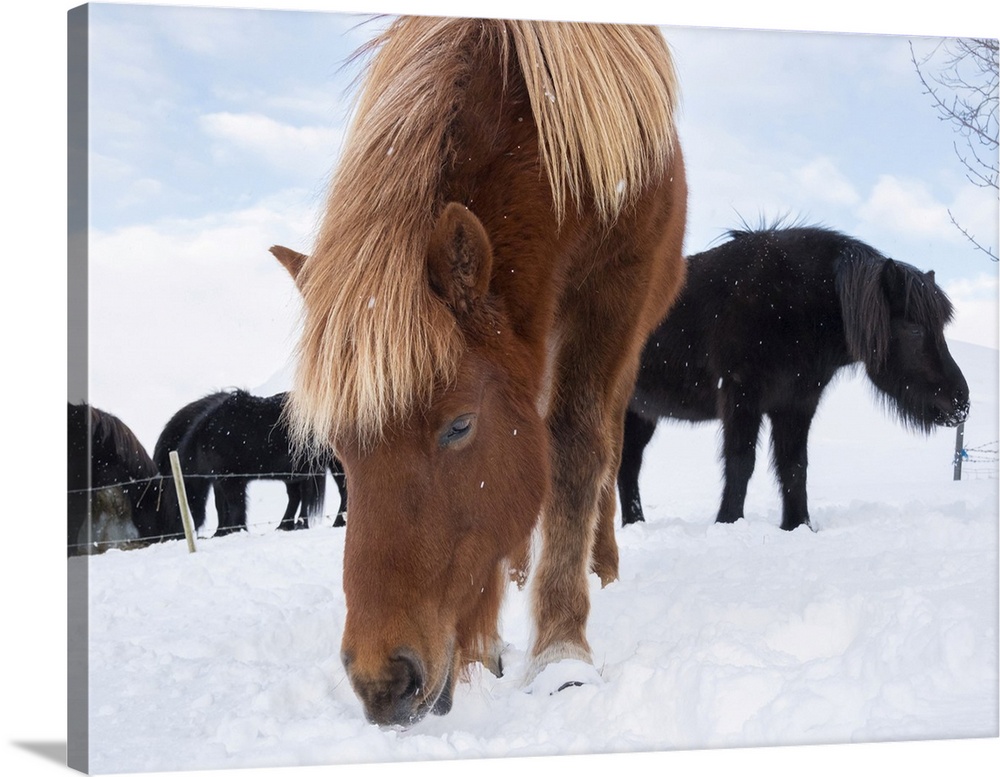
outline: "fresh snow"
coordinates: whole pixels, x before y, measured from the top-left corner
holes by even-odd
[[[554,693],[521,684],[530,637],[530,594],[511,585],[503,611],[505,675],[499,679],[479,667],[457,688],[451,714],[428,718],[406,731],[381,729],[366,722],[338,658],[345,607],[341,586],[344,531],[326,526],[291,533],[271,531],[284,507],[284,489],[274,484],[252,484],[249,534],[200,539],[193,555],[183,541],[69,560],[89,567],[89,766],[94,773],[252,767],[979,737],[998,736],[998,486],[996,461],[966,464],[967,480],[952,481],[954,430],[942,429],[927,437],[907,432],[882,409],[861,375],[846,375],[830,388],[814,424],[810,442],[809,495],[814,527],[782,533],[765,423],[744,519],[733,526],[712,523],[719,499],[718,426],[661,423],[646,453],[641,485],[647,523],[618,530],[621,579],[603,590],[592,575],[589,636],[600,681]],[[952,342],[953,353],[971,383],[972,409],[965,431],[966,447],[997,445],[997,350]],[[545,673],[559,687],[565,667]],[[331,484],[328,509],[338,504]]]

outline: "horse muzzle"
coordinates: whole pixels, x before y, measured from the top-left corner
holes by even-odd
[[[419,722],[429,712],[444,716],[452,707],[454,679],[453,662],[450,650],[447,659],[448,670],[436,687],[428,690],[427,683],[428,675],[424,663],[412,650],[400,649],[392,655],[385,666],[376,674],[369,676],[357,670],[353,657],[348,653],[343,654],[342,659],[353,689],[362,703],[366,720],[382,727],[407,728]]]
[[[934,421],[935,425],[947,427],[956,427],[966,421],[970,410],[970,402],[966,399],[956,399],[945,409],[939,409],[938,414]]]

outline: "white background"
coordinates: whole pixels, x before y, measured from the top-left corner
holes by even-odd
[[[3,28],[3,136],[6,145],[4,183],[6,268],[3,289],[5,393],[8,427],[3,450],[4,520],[8,545],[4,582],[3,752],[0,761],[6,775],[60,774],[57,751],[65,741],[65,575],[61,463],[64,459],[65,343],[65,12],[75,4],[42,0],[8,8]],[[473,5],[435,0],[337,3],[268,1],[259,7],[326,10],[406,12],[416,10],[438,13],[552,17],[716,26],[948,35],[1000,34],[997,7],[990,3],[907,4],[902,12],[898,3],[844,2],[822,7],[765,0],[759,3],[704,1],[678,7],[628,0],[617,1],[610,17],[607,4],[512,0],[481,0]],[[637,773],[708,774],[734,771],[779,774],[806,769],[815,774],[841,774],[846,770],[919,774],[959,771],[966,774],[992,773],[998,762],[998,741],[987,741],[657,754],[578,758],[409,765],[415,773],[505,773],[512,768],[540,774],[543,769],[611,769]],[[327,768],[253,770],[262,777],[326,773]],[[345,774],[387,774],[400,766],[335,767]],[[217,6],[246,7],[247,3],[215,2]],[[29,486],[41,489],[37,498],[23,492]]]

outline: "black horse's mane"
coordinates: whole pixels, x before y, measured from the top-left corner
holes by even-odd
[[[835,280],[840,298],[847,342],[852,354],[870,368],[878,369],[884,365],[889,349],[891,315],[893,311],[931,330],[941,330],[953,317],[953,306],[945,294],[935,283],[933,272],[925,273],[906,263],[892,260],[860,241],[848,239],[837,265]]]
[[[158,471],[155,464],[131,429],[117,417],[110,413],[88,405],[93,438],[110,447],[135,479],[156,478]]]
[[[742,228],[728,230],[725,234],[731,241],[742,241],[782,235],[819,236],[839,242],[839,254],[834,266],[834,279],[840,300],[846,340],[852,356],[873,370],[884,366],[889,350],[891,313],[895,312],[932,330],[939,330],[952,320],[954,309],[946,294],[935,284],[933,272],[924,273],[910,264],[888,258],[870,245],[836,230],[819,225],[790,220],[787,215],[776,220],[753,227],[744,222]]]

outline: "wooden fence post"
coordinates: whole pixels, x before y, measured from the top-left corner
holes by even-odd
[[[183,525],[189,552],[193,554],[196,550],[193,527],[183,478],[177,451],[173,450],[169,452],[169,456],[179,503]]]

